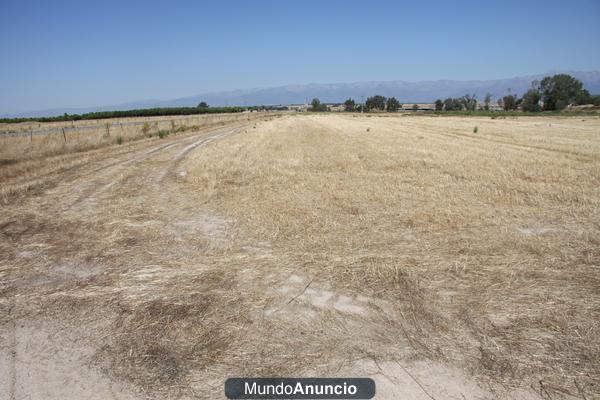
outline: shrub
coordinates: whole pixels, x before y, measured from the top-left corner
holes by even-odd
[[[159,138],[161,138],[161,139],[169,135],[170,133],[170,131],[166,130],[159,130],[158,133]]]
[[[142,127],[142,132],[144,135],[148,135],[150,131],[150,124],[148,122],[144,122],[143,126]]]
[[[123,138],[121,136],[117,136],[116,141],[117,144],[120,145],[123,143]]]

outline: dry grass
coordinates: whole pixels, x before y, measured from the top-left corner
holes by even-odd
[[[339,289],[387,300],[398,318],[380,326],[380,342],[407,339],[418,355],[447,360],[512,386],[532,386],[541,392],[600,394],[600,119],[527,118],[498,120],[456,117],[366,117],[328,115],[290,117],[273,121],[261,129],[214,144],[189,164],[188,182],[198,193],[198,203],[237,220],[244,241],[271,243],[275,266],[295,269],[321,282],[329,282]],[[378,356],[394,357],[390,346]]]
[[[140,117],[64,122],[37,123],[27,122],[16,124],[10,124],[0,123],[0,164],[9,164],[21,161],[39,158],[89,150],[147,137],[151,135],[157,135],[160,130],[167,130],[171,131],[197,129],[222,125],[237,121],[241,122],[260,117],[260,113],[237,113],[235,114],[219,114],[161,117]],[[1,132],[16,132],[20,135],[6,135]],[[37,134],[48,131],[52,133]]]
[[[62,132],[30,136],[18,136],[0,135],[0,203],[7,203],[11,197],[27,192],[37,193],[56,175],[70,171],[88,163],[103,154],[107,158],[135,152],[140,146],[140,139],[155,140],[159,138],[158,132],[162,131],[171,134],[180,134],[198,132],[238,123],[242,123],[262,118],[269,118],[271,114],[259,113],[239,113],[235,114],[201,115],[197,116],[173,117],[169,119],[155,117],[80,121],[72,123],[46,123],[0,124],[0,130],[9,128],[15,131],[29,129],[44,131],[48,129],[60,129],[64,127],[75,127],[91,126],[95,129],[68,132],[64,138]],[[130,123],[148,123],[146,130],[143,125],[126,125]],[[108,154],[102,150],[107,147],[113,147]],[[107,136],[106,123],[111,126]]]
[[[142,398],[220,398],[224,379],[229,376],[322,376],[367,374],[359,368],[368,359],[385,369],[386,362],[401,361],[411,369],[415,360],[427,360],[423,384],[434,393],[446,393],[438,365],[463,367],[498,390],[486,398],[515,398],[502,387],[532,387],[544,398],[599,396],[600,244],[600,118],[527,118],[494,120],[483,118],[406,116],[299,115],[232,125],[216,131],[189,132],[164,139],[141,140],[85,152],[43,157],[0,166],[3,193],[16,192],[0,209],[0,328],[9,330],[33,320],[52,333],[44,344],[48,354],[62,351],[51,340],[68,332],[93,348],[90,364],[140,391]],[[17,337],[17,360],[27,355],[26,338]],[[460,385],[451,374],[448,387]]]

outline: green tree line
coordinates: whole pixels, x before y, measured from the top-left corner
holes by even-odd
[[[560,111],[564,109],[569,105],[582,105],[591,104],[600,106],[600,95],[593,96],[583,86],[582,82],[567,74],[559,74],[546,77],[541,81],[533,81],[530,88],[521,98],[514,94],[509,94],[498,100],[498,105],[506,111],[513,111],[520,109],[525,112]],[[448,98],[444,100],[439,99],[435,101],[435,111],[475,111],[478,103],[474,95],[466,95],[459,98]],[[492,95],[488,93],[485,98],[483,110],[488,110]]]
[[[72,121],[98,119],[133,117],[167,116],[178,115],[210,114],[225,113],[234,113],[258,109],[258,107],[208,107],[205,102],[198,107],[183,107],[161,108],[138,109],[130,110],[93,112],[81,114],[66,114],[59,116],[50,117],[16,118],[1,118],[0,122],[5,123],[27,122],[31,121],[40,122]]]

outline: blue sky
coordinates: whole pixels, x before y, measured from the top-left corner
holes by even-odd
[[[88,107],[147,99],[171,99],[205,92],[289,84],[347,82],[373,80],[492,79],[560,70],[599,70],[600,64],[600,0],[551,1],[377,1],[371,5],[365,1],[241,1],[237,2],[163,1],[48,1],[0,0],[0,114],[59,107]]]

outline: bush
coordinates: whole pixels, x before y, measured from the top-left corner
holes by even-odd
[[[150,131],[151,128],[149,123],[145,121],[142,127],[142,133],[145,135],[150,136],[152,135],[149,135]]]
[[[159,138],[161,138],[161,139],[165,137],[169,136],[169,135],[171,132],[167,130],[159,130],[158,133]]]
[[[117,136],[116,140],[116,144],[121,145],[123,142],[123,138],[121,136]]]

